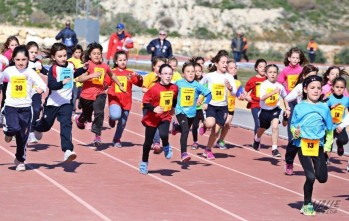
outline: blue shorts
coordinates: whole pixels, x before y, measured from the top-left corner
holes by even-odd
[[[206,119],[207,117],[211,117],[215,118],[217,124],[223,127],[227,118],[228,114],[228,106],[214,106],[209,104],[207,109],[206,112]]]

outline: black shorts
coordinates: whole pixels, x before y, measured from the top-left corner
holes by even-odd
[[[209,104],[207,109],[206,112],[206,118],[208,117],[212,117],[216,119],[216,123],[221,126],[223,127],[225,124],[226,119],[228,115],[228,107],[226,106],[214,106]]]
[[[272,120],[276,118],[276,119],[280,119],[279,118],[281,111],[281,110],[278,106],[277,108],[270,110],[261,109],[260,113],[259,114],[260,128],[268,129],[271,125]]]

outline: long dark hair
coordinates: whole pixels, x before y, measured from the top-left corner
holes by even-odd
[[[96,42],[94,42],[90,43],[87,47],[87,49],[84,55],[84,62],[86,62],[90,60],[90,57],[89,57],[92,51],[92,50],[97,49],[98,49],[102,52],[101,53],[103,52],[103,48],[101,44],[100,46],[100,44]]]
[[[11,60],[9,64],[9,66],[14,66],[15,64],[14,59],[17,55],[19,53],[23,53],[28,60],[26,68],[27,66],[28,68],[29,58],[29,52],[27,48],[26,49],[26,45],[21,45],[17,46],[14,50],[12,54]]]
[[[118,56],[123,55],[127,56],[126,57],[126,60],[128,60],[128,56],[126,52],[124,51],[117,51],[114,55],[113,59],[114,63],[114,67],[112,68],[114,68],[118,67],[116,63],[116,62],[118,58]]]
[[[311,64],[307,64],[302,70],[303,71],[299,74],[296,84],[297,86],[298,84],[303,82],[304,80],[304,76],[305,76],[311,72],[315,71],[316,73],[318,72],[318,68],[315,66]]]
[[[304,66],[305,64],[309,63],[309,62],[305,56],[302,50],[297,47],[294,47],[292,48],[285,54],[284,63],[285,66],[289,66],[290,62],[288,59],[288,58],[292,56],[293,53],[298,53],[299,55],[300,60],[299,62],[300,66]]]
[[[228,57],[229,54],[228,53],[226,50],[220,50],[216,55],[216,56],[211,59],[211,63],[208,68],[209,72],[212,72],[217,71],[217,66],[216,68],[215,63],[218,63],[222,57]]]

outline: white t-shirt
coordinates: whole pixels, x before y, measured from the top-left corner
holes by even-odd
[[[260,100],[260,106],[262,109],[269,110],[275,109],[276,107],[280,106],[280,96],[283,98],[285,98],[287,94],[286,90],[285,90],[284,86],[277,82],[273,83],[272,84],[269,80],[265,80],[265,81],[261,83],[260,88],[260,97],[261,99],[264,95],[269,93],[273,91],[277,88],[281,89],[280,90],[279,94],[275,94],[271,96],[265,100]]]
[[[302,100],[302,89],[303,91],[302,83],[298,84],[296,87],[295,86],[292,90],[285,98],[285,101],[290,102],[295,101],[293,100],[297,100],[297,103],[300,103]]]
[[[228,100],[227,96],[229,92],[232,95],[236,94],[237,89],[236,86],[235,80],[231,74],[225,73],[223,74],[215,72],[211,72],[206,74],[205,75],[202,80],[201,78],[200,84],[204,85],[207,84],[208,88],[211,92],[212,98],[209,104],[213,105],[214,106],[227,106],[228,104]],[[225,85],[226,80],[229,82],[232,88],[232,91],[230,92]]]
[[[27,107],[31,106],[32,102],[32,90],[36,90],[33,87],[34,85],[40,88],[44,91],[46,91],[46,85],[44,81],[40,77],[33,69],[29,68],[19,71],[15,66],[11,66],[6,68],[0,76],[0,80],[1,84],[4,80],[8,81],[8,87],[7,85],[6,95],[5,106],[18,107]]]

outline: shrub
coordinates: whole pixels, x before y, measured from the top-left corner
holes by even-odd
[[[349,64],[349,48],[347,47],[345,48],[343,48],[339,53],[335,55],[334,59],[334,63],[337,64]]]
[[[69,14],[75,13],[76,4],[76,0],[65,0],[63,4],[61,1],[45,0],[36,0],[36,6],[41,10],[52,16],[52,15],[56,15]]]
[[[215,34],[204,27],[199,27],[194,30],[194,36],[199,39],[215,39],[216,37],[216,35]]]
[[[36,11],[31,14],[29,19],[30,23],[35,24],[41,25],[45,24],[49,24],[50,18],[46,13],[41,10],[38,10]]]
[[[159,23],[166,28],[170,28],[174,26],[175,24],[175,23],[171,17],[165,17],[161,19],[160,19]]]
[[[281,52],[271,49],[270,49],[267,51],[261,51],[257,48],[256,48],[254,44],[251,44],[247,52],[247,53],[250,58],[251,59],[255,59],[262,58],[268,61],[283,61],[284,56]]]
[[[288,0],[288,4],[290,5],[297,10],[301,11],[305,11],[309,10],[314,9],[316,8],[316,4],[315,0]]]

